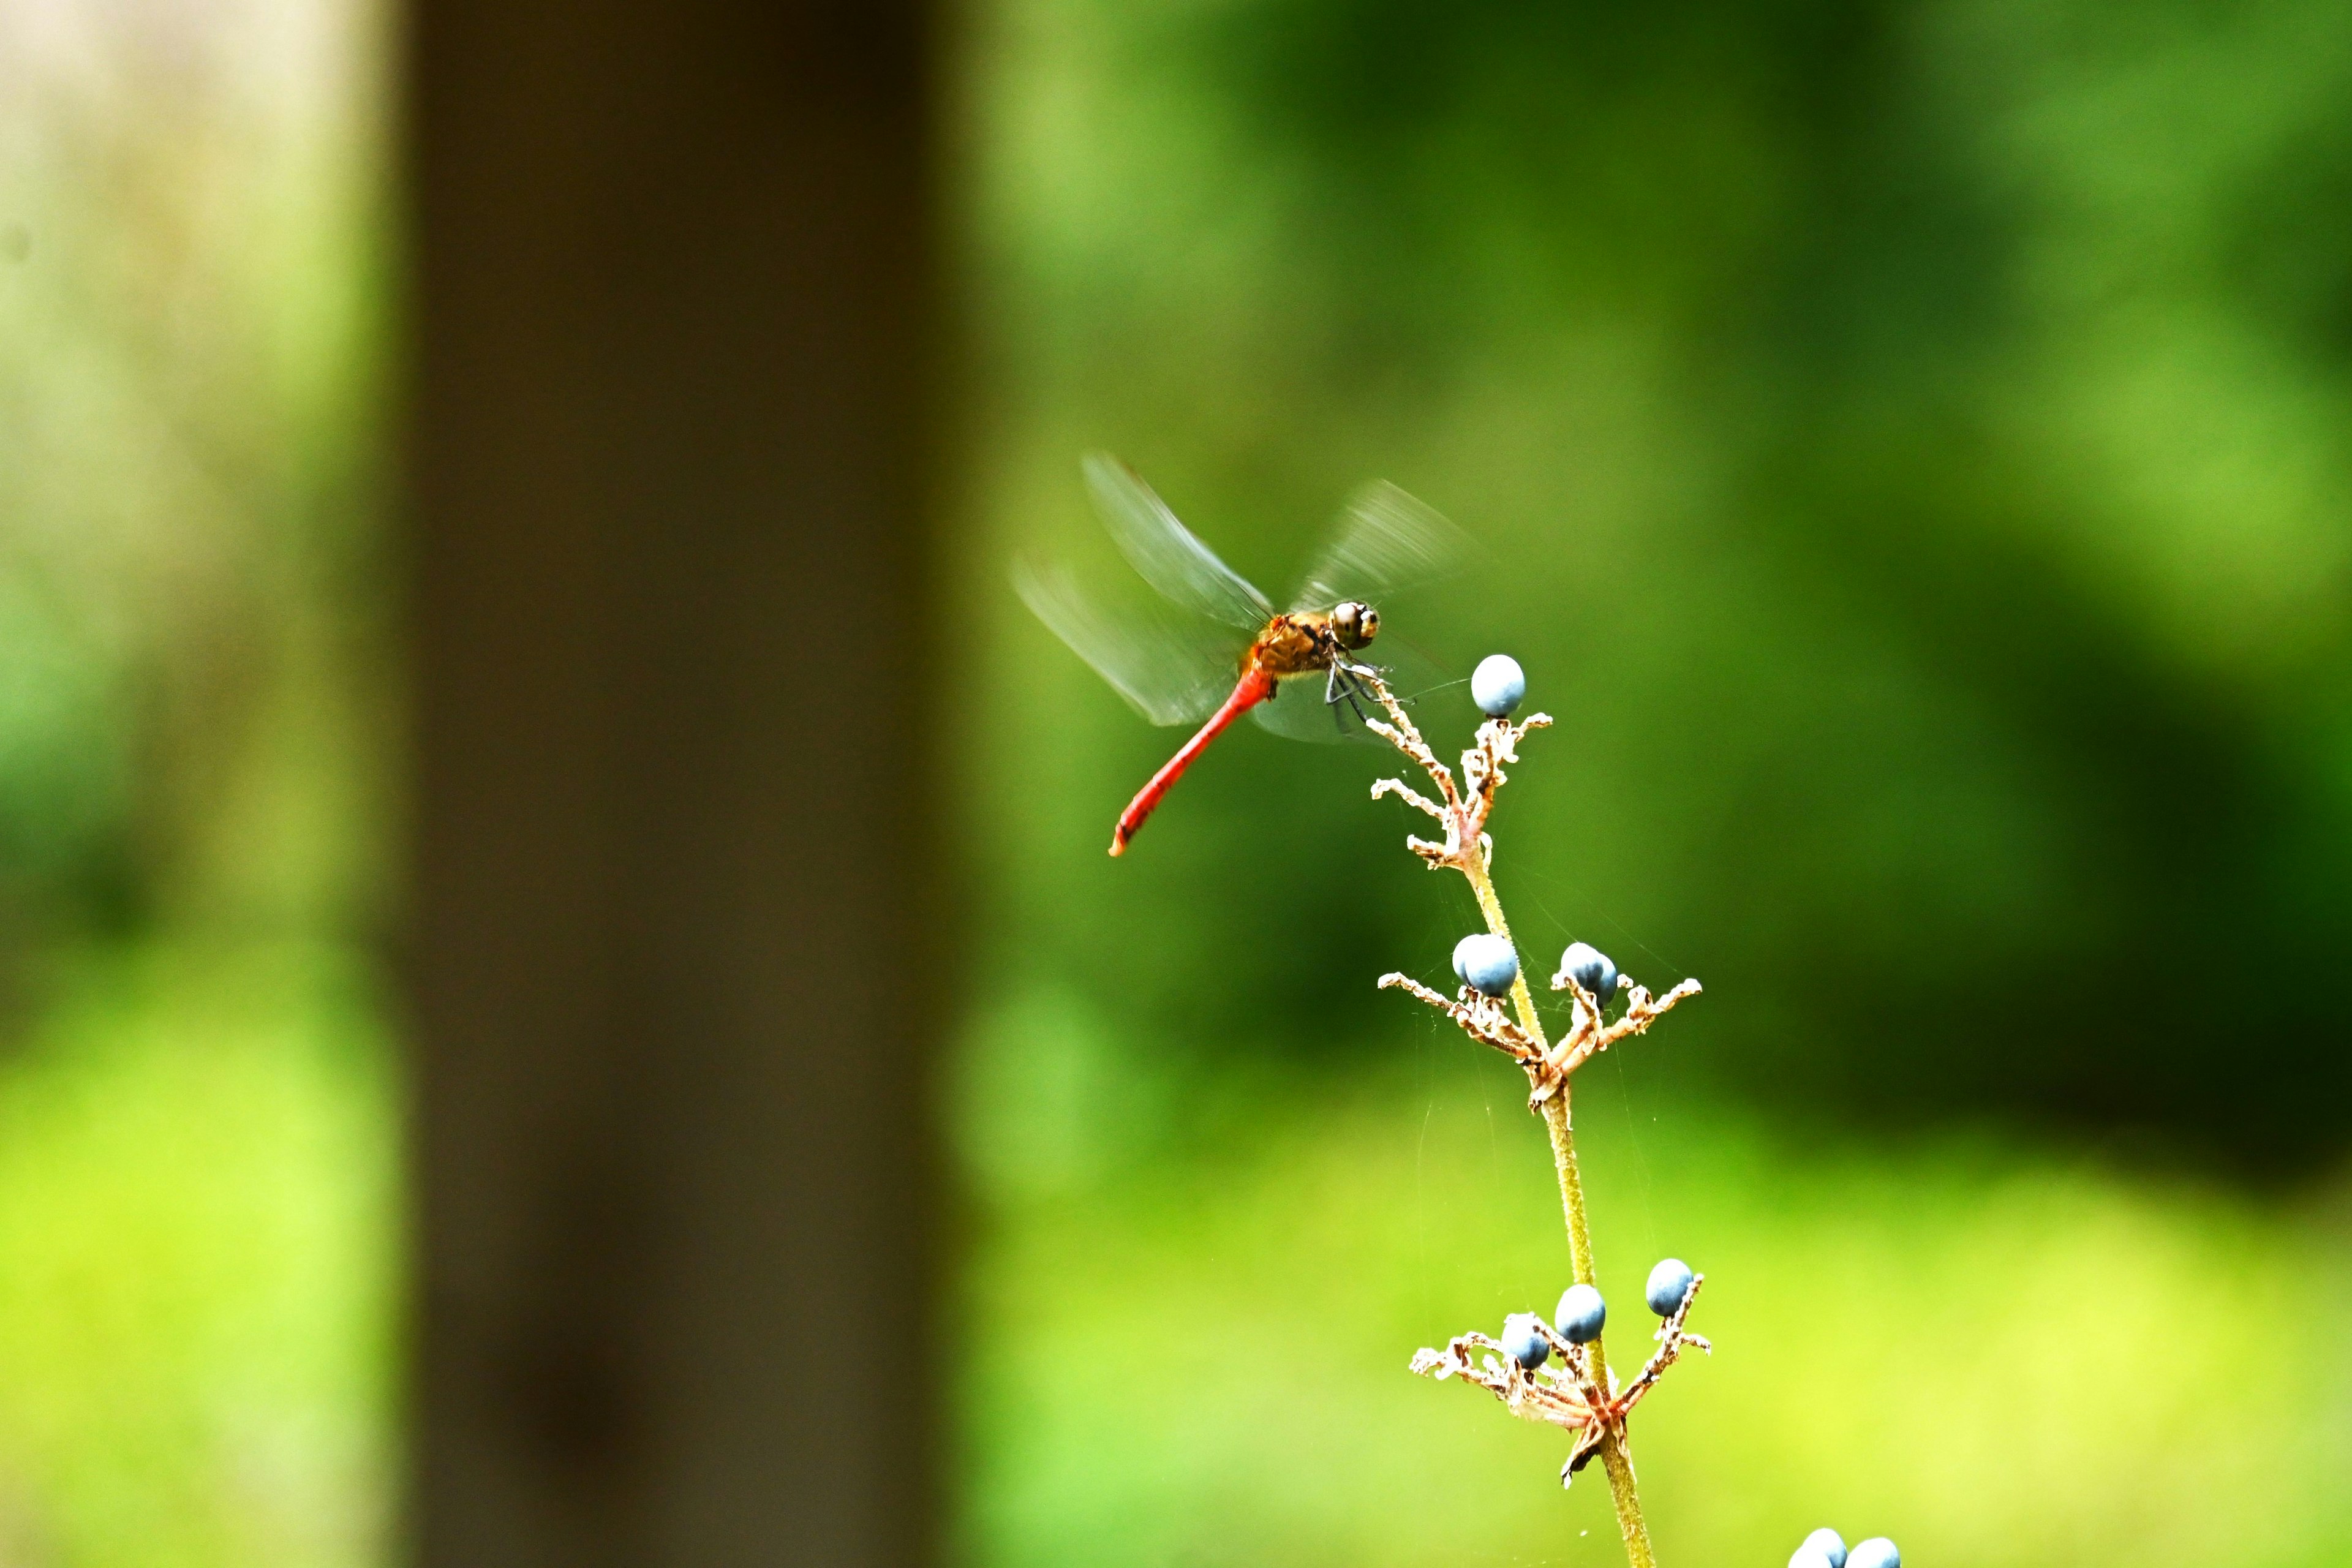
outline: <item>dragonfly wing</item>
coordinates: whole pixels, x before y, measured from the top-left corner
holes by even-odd
[[[1177,519],[1164,502],[1129,468],[1106,454],[1094,453],[1083,459],[1087,488],[1110,534],[1140,575],[1163,595],[1181,605],[1226,624],[1256,631],[1273,616],[1271,605],[1255,588],[1226,566]]]
[[[1394,590],[1445,576],[1471,563],[1479,553],[1474,542],[1444,516],[1391,483],[1381,481],[1366,486],[1351,499],[1304,581],[1293,609],[1326,610],[1348,599],[1377,604]]]
[[[1236,679],[1233,651],[1201,628],[1169,625],[1164,619],[1108,614],[1091,600],[1065,569],[1015,562],[1013,573],[1014,589],[1031,610],[1151,724],[1166,726],[1197,722],[1216,709]]]
[[[1284,679],[1277,685],[1275,698],[1250,710],[1254,720],[1268,731],[1291,739],[1324,744],[1371,738],[1364,730],[1361,720],[1344,699],[1335,702],[1328,699],[1339,694],[1323,672]],[[1359,704],[1364,714],[1378,717],[1377,705],[1360,698]]]
[[[1378,670],[1393,696],[1415,717],[1416,723],[1425,722],[1430,703],[1445,701],[1447,693],[1455,693],[1454,700],[1467,701],[1468,676],[1451,672],[1426,651],[1385,629],[1370,647],[1354,658]]]
[[[1384,713],[1369,689],[1343,677],[1334,683],[1326,672],[1287,678],[1278,684],[1276,699],[1251,710],[1253,717],[1266,730],[1291,739],[1319,742],[1366,742],[1387,744],[1366,729],[1366,719],[1384,719]],[[1427,721],[1428,705],[1449,689],[1466,686],[1466,679],[1448,676],[1429,657],[1403,643],[1383,639],[1365,656],[1402,706],[1421,723]]]

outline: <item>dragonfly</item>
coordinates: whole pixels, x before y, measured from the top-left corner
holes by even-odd
[[[1246,711],[1274,732],[1303,740],[1339,740],[1361,730],[1371,698],[1362,678],[1381,670],[1361,657],[1381,630],[1377,601],[1400,588],[1445,575],[1473,555],[1469,539],[1440,514],[1391,484],[1378,481],[1357,491],[1330,531],[1286,610],[1277,612],[1265,595],[1217,558],[1131,468],[1106,454],[1092,454],[1081,464],[1087,488],[1107,531],[1135,570],[1182,618],[1118,614],[1106,609],[1065,570],[1016,563],[1013,585],[1029,608],[1142,716],[1158,726],[1198,724],[1196,731],[1136,795],[1117,821],[1108,853],[1119,857],[1174,784],[1216,738]]]

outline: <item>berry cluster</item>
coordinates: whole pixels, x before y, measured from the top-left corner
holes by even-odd
[[[1661,1347],[1633,1382],[1622,1388],[1598,1358],[1598,1344],[1608,1312],[1601,1291],[1586,1282],[1573,1283],[1562,1293],[1550,1322],[1532,1312],[1509,1315],[1499,1341],[1475,1332],[1456,1337],[1444,1352],[1424,1349],[1413,1357],[1412,1371],[1439,1379],[1457,1378],[1492,1391],[1513,1414],[1574,1430],[1579,1438],[1560,1473],[1563,1487],[1612,1441],[1622,1442],[1626,1418],[1686,1343],[1711,1352],[1707,1340],[1685,1331],[1683,1323],[1702,1278],[1678,1258],[1667,1258],[1653,1268],[1645,1289],[1646,1301],[1663,1323],[1655,1335]],[[1478,1352],[1498,1351],[1502,1359]]]
[[[1885,1537],[1874,1537],[1859,1542],[1850,1552],[1836,1531],[1824,1527],[1809,1535],[1789,1560],[1788,1568],[1900,1568],[1901,1556],[1894,1542]]]
[[[1590,1284],[1575,1283],[1563,1291],[1552,1321],[1559,1335],[1576,1346],[1598,1339],[1606,1321],[1607,1305],[1601,1292]],[[1698,1276],[1679,1258],[1665,1258],[1653,1268],[1645,1288],[1645,1298],[1650,1310],[1661,1319],[1671,1319],[1680,1310]],[[1532,1372],[1546,1364],[1550,1352],[1549,1342],[1539,1331],[1540,1319],[1536,1313],[1514,1314],[1507,1319],[1501,1347],[1524,1371]]]
[[[1620,973],[1607,956],[1585,942],[1573,942],[1564,951],[1550,988],[1574,997],[1570,1024],[1557,1045],[1548,1044],[1503,1005],[1521,979],[1520,960],[1508,938],[1485,931],[1464,936],[1454,946],[1451,963],[1464,988],[1451,1000],[1400,972],[1382,976],[1381,986],[1404,989],[1447,1014],[1472,1037],[1512,1057],[1529,1075],[1531,1109],[1541,1110],[1545,1101],[1564,1092],[1568,1076],[1591,1056],[1647,1029],[1654,1019],[1701,989],[1689,979],[1657,998]],[[1608,1021],[1608,1010],[1622,991],[1627,1001],[1614,1022]]]
[[[1483,931],[1464,936],[1453,951],[1452,966],[1458,979],[1486,997],[1497,999],[1508,996],[1520,970],[1514,946],[1507,940]]]
[[[1549,1323],[1534,1312],[1510,1315],[1499,1341],[1475,1332],[1456,1337],[1443,1352],[1424,1348],[1412,1361],[1416,1373],[1474,1383],[1493,1392],[1516,1415],[1576,1430],[1579,1438],[1562,1472],[1563,1485],[1596,1456],[1607,1458],[1631,1556],[1638,1568],[1652,1561],[1624,1446],[1625,1417],[1686,1344],[1712,1347],[1683,1326],[1700,1279],[1677,1259],[1665,1259],[1654,1269],[1645,1294],[1661,1320],[1658,1350],[1632,1383],[1620,1386],[1602,1352],[1606,1301],[1592,1283],[1590,1243],[1566,1109],[1569,1075],[1591,1056],[1634,1035],[1699,987],[1688,981],[1658,998],[1621,974],[1608,956],[1580,941],[1564,951],[1550,987],[1570,998],[1570,1023],[1555,1046],[1538,1014],[1488,875],[1494,848],[1485,826],[1520,738],[1550,721],[1539,713],[1514,724],[1509,718],[1527,695],[1526,674],[1514,659],[1498,654],[1481,662],[1471,679],[1472,696],[1486,717],[1455,781],[1373,671],[1362,672],[1389,719],[1371,725],[1421,767],[1436,791],[1428,796],[1397,780],[1380,781],[1373,795],[1394,795],[1443,826],[1444,843],[1408,838],[1408,846],[1433,868],[1457,869],[1470,880],[1489,929],[1464,936],[1453,949],[1452,966],[1461,988],[1448,998],[1402,973],[1385,975],[1381,985],[1404,989],[1444,1012],[1473,1037],[1510,1056],[1528,1076],[1531,1107],[1551,1129],[1578,1279],[1563,1294]],[[1622,992],[1625,1004],[1610,1021]]]
[[[1436,756],[1375,668],[1349,667],[1387,716],[1369,725],[1419,767],[1433,790],[1426,795],[1400,779],[1380,780],[1372,797],[1393,796],[1439,824],[1442,842],[1407,837],[1407,847],[1432,868],[1456,870],[1467,879],[1489,929],[1462,937],[1451,955],[1459,991],[1449,998],[1402,972],[1382,976],[1381,986],[1404,990],[1444,1013],[1472,1037],[1509,1056],[1528,1076],[1530,1109],[1545,1120],[1557,1167],[1576,1279],[1563,1293],[1549,1321],[1535,1311],[1509,1315],[1497,1340],[1474,1331],[1414,1354],[1412,1372],[1474,1384],[1494,1394],[1513,1415],[1573,1430],[1577,1439],[1560,1475],[1564,1486],[1595,1457],[1604,1461],[1631,1568],[1655,1568],[1626,1438],[1627,1417],[1687,1344],[1711,1352],[1709,1342],[1684,1328],[1704,1278],[1677,1258],[1659,1260],[1644,1283],[1645,1302],[1660,1319],[1656,1351],[1631,1382],[1621,1386],[1601,1342],[1608,1309],[1598,1289],[1569,1106],[1569,1077],[1589,1058],[1636,1035],[1700,987],[1688,979],[1655,998],[1589,942],[1574,942],[1564,950],[1549,987],[1570,1000],[1564,1037],[1553,1043],[1527,983],[1489,873],[1495,847],[1486,827],[1519,741],[1551,721],[1543,713],[1511,721],[1527,691],[1526,675],[1514,658],[1496,654],[1481,662],[1471,679],[1471,696],[1486,717],[1456,776]],[[1899,1554],[1885,1537],[1866,1541],[1849,1552],[1833,1531],[1817,1531],[1790,1561],[1790,1568],[1899,1568]]]

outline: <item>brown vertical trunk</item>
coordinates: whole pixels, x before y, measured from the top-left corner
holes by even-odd
[[[925,867],[916,650],[869,632],[920,615],[921,363],[929,303],[923,17],[910,5],[706,0],[578,6],[537,0],[421,0],[409,14],[416,353],[412,428],[417,749],[413,1015],[416,1076],[413,1540],[426,1564],[908,1564],[929,1555],[932,1363],[917,1343],[925,1321],[923,1062],[929,1041],[915,886]]]

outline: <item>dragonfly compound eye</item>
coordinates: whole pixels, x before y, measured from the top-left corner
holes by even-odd
[[[1379,624],[1378,613],[1368,605],[1349,600],[1338,605],[1333,612],[1334,626],[1339,641],[1349,648],[1359,648],[1371,641],[1377,634]]]

